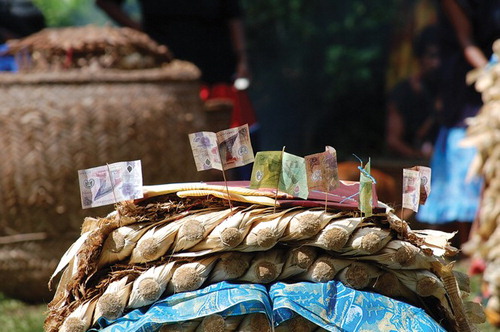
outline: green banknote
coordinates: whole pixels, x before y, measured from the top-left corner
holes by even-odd
[[[251,177],[250,188],[258,189],[259,188],[277,188],[279,185],[279,180],[281,171],[282,159],[282,151],[261,151],[256,154],[252,171]]]
[[[308,195],[307,178],[304,158],[299,157],[282,151],[264,151],[256,154],[251,177],[250,188],[263,188],[278,189],[294,196],[306,199]]]
[[[304,158],[291,154],[284,152],[282,162],[282,170],[280,180],[280,185],[279,189],[288,193],[294,196],[302,198],[307,199],[309,192],[308,193],[307,176],[305,162]]]

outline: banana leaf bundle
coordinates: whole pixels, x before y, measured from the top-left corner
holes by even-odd
[[[77,323],[88,329],[101,317],[113,318],[134,309],[150,305],[170,295],[193,291],[223,281],[271,285],[277,281],[322,283],[337,280],[352,288],[372,292],[399,299],[423,308],[437,321],[443,322],[452,331],[473,331],[473,324],[481,320],[480,309],[464,300],[468,293],[467,277],[454,272],[452,266],[447,265],[446,256],[456,252],[448,245],[452,234],[427,231],[413,231],[386,206],[369,218],[362,218],[357,209],[305,207],[301,206],[271,207],[262,198],[276,199],[276,193],[263,191],[258,194],[252,190],[220,186],[184,184],[147,187],[145,199],[119,203],[115,211],[104,218],[87,220],[82,236],[63,258],[53,277],[62,273],[57,289],[57,295],[50,304],[45,326],[47,331],[55,331]],[[210,330],[214,327],[241,330],[242,326],[255,326],[258,315],[244,318],[214,316],[209,319],[170,323],[162,326],[162,331],[176,331],[182,328],[188,331]],[[319,328],[297,318],[287,322],[287,327],[315,331]],[[226,193],[221,195],[198,196],[199,190]],[[287,195],[279,193],[278,203],[286,202]],[[230,204],[226,199],[238,195]]]

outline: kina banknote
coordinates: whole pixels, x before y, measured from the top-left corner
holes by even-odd
[[[415,166],[411,168],[411,169],[419,172],[420,182],[420,187],[419,204],[424,205],[431,191],[431,174],[432,172],[430,167],[422,166]]]
[[[307,199],[309,192],[307,182],[307,174],[306,169],[305,162],[304,158],[297,156],[284,152],[282,162],[282,170],[280,180],[280,189],[294,196],[302,198]]]
[[[221,170],[225,170],[237,167],[243,166],[254,161],[254,155],[251,143],[248,125],[246,125],[221,131],[216,133],[210,132],[200,132],[189,134],[190,142],[196,166],[198,171],[213,169]]]
[[[251,143],[249,129],[247,124],[241,126],[217,132],[217,140],[220,159],[225,170],[246,165],[250,163],[254,162],[254,154]]]
[[[308,195],[307,178],[304,158],[299,157],[282,151],[267,151],[257,153],[252,171],[250,187],[255,189],[260,188],[278,189],[294,196],[306,199]]]
[[[418,213],[419,205],[424,205],[431,191],[431,168],[423,166],[415,166],[408,169],[403,169],[403,193],[402,202],[403,208],[408,208]]]
[[[421,184],[420,173],[418,170],[410,169],[403,169],[403,180],[402,207],[410,209],[418,213],[419,206],[420,196],[420,188]]]
[[[309,190],[317,190],[325,192],[330,192],[339,186],[338,171],[336,154],[336,150],[330,146],[326,146],[325,152],[309,155],[304,157],[306,165],[307,179]]]
[[[196,166],[198,171],[214,169],[221,170],[222,172],[222,165],[219,154],[217,142],[217,137],[215,133],[211,132],[198,132],[190,134],[189,135],[190,142]]]
[[[143,192],[142,187],[143,185],[141,163],[140,159],[135,161],[119,162],[107,165],[81,170],[78,173],[80,187],[82,208],[89,208],[112,204],[122,201],[143,198]]]

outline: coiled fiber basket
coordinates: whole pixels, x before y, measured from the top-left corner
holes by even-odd
[[[48,73],[0,74],[0,149],[2,156],[0,163],[0,291],[9,296],[31,302],[49,301],[52,296],[46,285],[64,251],[78,238],[83,219],[87,216],[101,216],[114,209],[109,207],[86,210],[81,209],[77,170],[125,160],[142,160],[144,183],[150,184],[198,180],[187,135],[203,128],[205,122],[199,92],[199,70],[191,63],[175,60],[161,68],[129,71],[103,70],[93,73],[80,70]]]

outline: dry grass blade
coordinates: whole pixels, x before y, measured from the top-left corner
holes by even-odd
[[[148,186],[143,186],[144,197],[151,197],[185,191],[192,191],[201,190],[216,191],[224,193],[231,193],[244,196],[262,196],[274,199],[276,197],[276,193],[262,190],[249,189],[249,188],[215,185],[211,185],[204,183],[195,182],[193,183],[178,183],[158,185]],[[285,193],[279,192],[277,198],[290,198],[290,195]]]
[[[241,195],[234,193],[229,192],[229,195],[226,191],[206,190],[194,190],[190,191],[183,191],[177,192],[177,196],[181,198],[190,197],[194,197],[213,196],[222,199],[226,200],[230,200],[244,203],[264,205],[265,206],[279,206],[279,203],[273,198],[268,197],[264,196],[247,196]]]
[[[420,237],[424,241],[420,248],[427,248],[432,250],[434,255],[440,257],[445,255],[452,256],[457,252],[456,248],[451,247],[449,242],[454,236],[457,232],[449,233],[436,230],[428,230],[414,230],[413,233]]]
[[[78,252],[84,244],[88,237],[91,231],[89,231],[82,234],[68,249],[62,257],[58,264],[58,265],[50,278],[49,283],[49,289],[51,288],[51,284],[54,277],[68,265],[70,261],[74,260]]]
[[[468,275],[467,274],[460,271],[454,270],[452,272],[455,278],[460,291],[463,295],[462,296],[463,298],[467,297],[470,293],[471,292],[470,283],[470,279]]]
[[[175,183],[156,185],[147,186],[143,186],[143,191],[144,199],[152,197],[158,196],[175,193],[181,191],[202,190],[207,188],[207,185],[205,183],[195,182],[189,183]]]
[[[78,271],[78,262],[77,257],[75,259],[70,261],[69,264],[63,273],[56,289],[54,297],[49,306],[50,309],[55,309],[64,307],[67,303],[67,297],[69,294],[67,287],[74,275],[76,275]]]
[[[132,289],[128,303],[127,308],[137,308],[151,304],[158,300],[165,290],[169,281],[170,281],[173,273],[173,269],[175,262],[170,262],[170,263],[153,267],[144,272],[133,282]]]

